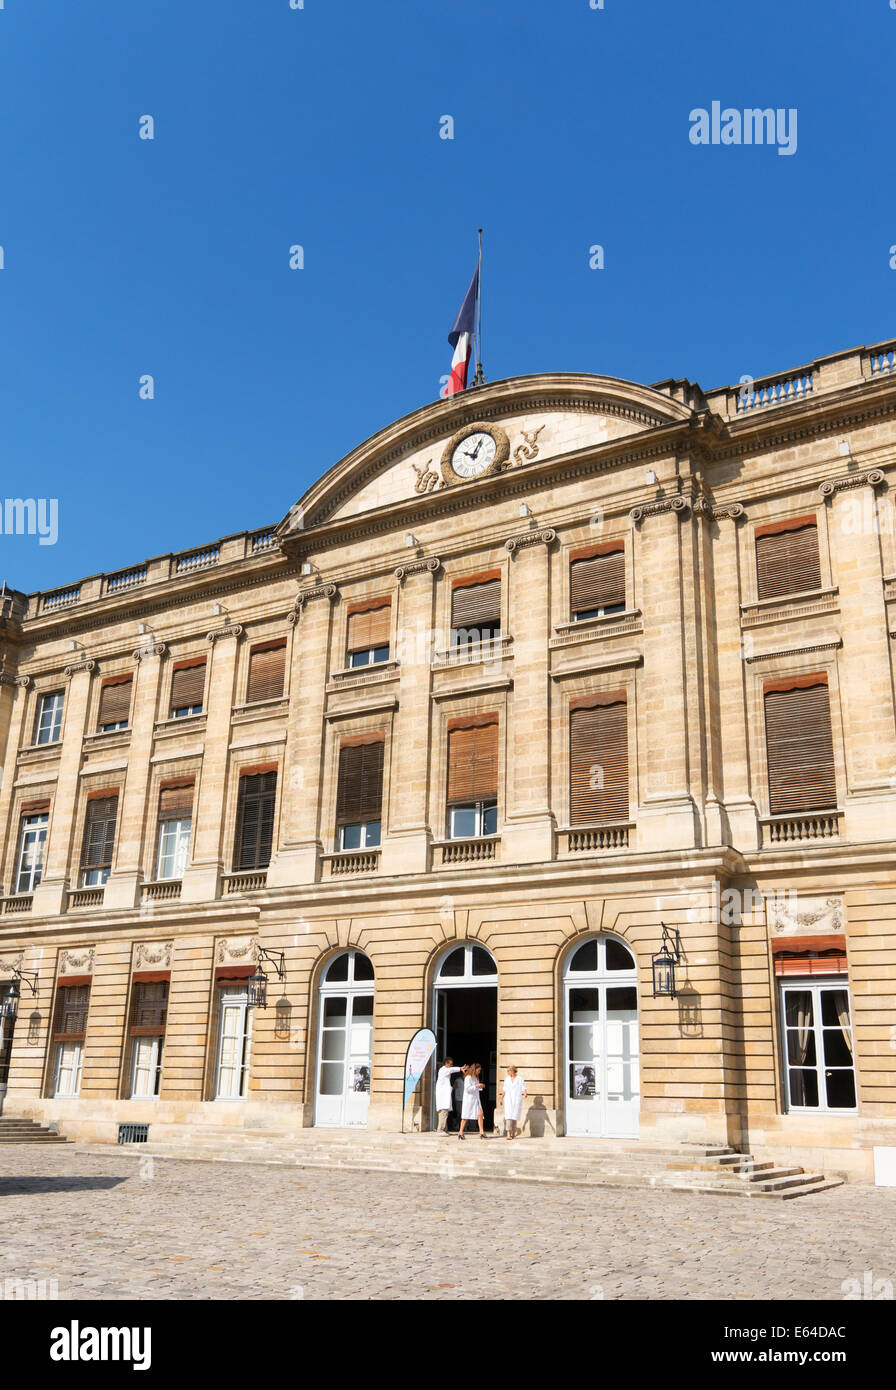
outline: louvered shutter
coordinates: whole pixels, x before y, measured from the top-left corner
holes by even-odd
[[[160,792],[159,801],[159,821],[178,820],[191,817],[194,792],[194,784],[191,782],[187,785],[172,787],[163,787]]]
[[[277,775],[275,771],[246,777],[240,779],[234,870],[260,869],[268,866],[270,860],[272,845]]]
[[[102,686],[101,691],[98,723],[101,728],[106,725],[129,721],[132,685],[132,677],[128,675],[126,679],[113,681]]]
[[[135,983],[130,1035],[135,1036],[152,1032],[164,1033],[167,1020],[169,986],[167,982]]]
[[[350,656],[354,652],[367,650],[371,648],[388,646],[390,642],[391,614],[391,602],[387,600],[377,602],[377,606],[360,605],[356,608],[350,608],[348,616],[348,630],[347,651]]]
[[[249,673],[246,699],[247,703],[281,698],[284,690],[285,674],[286,640],[275,646],[266,645],[253,648],[250,652],[249,663]]]
[[[185,666],[175,667],[172,678],[171,701],[171,712],[180,709],[203,705],[206,670],[206,664],[204,658],[201,662]]]
[[[571,560],[570,571],[571,607],[573,613],[625,604],[625,573],[624,550],[620,548],[611,552]]]
[[[82,869],[111,868],[113,855],[118,803],[118,793],[105,797],[97,797],[88,801],[85,823],[82,856]]]
[[[780,529],[756,535],[757,586],[759,599],[768,599],[821,588],[817,525],[812,522],[793,529]]]
[[[500,579],[496,578],[484,582],[456,587],[452,593],[452,605],[451,626],[456,629],[476,629],[500,625],[501,596]]]
[[[337,826],[381,820],[384,741],[380,741],[343,745],[340,750],[338,777],[336,818]]]
[[[835,808],[837,803],[828,688],[825,682],[782,690],[765,690],[765,709],[770,811],[772,815]]]
[[[613,703],[572,708],[570,712],[570,825],[598,825],[625,822],[629,820],[629,786],[627,740],[627,704],[623,699]]]
[[[496,799],[498,775],[498,723],[494,722],[484,725],[448,729],[448,778],[447,801],[448,805]]]

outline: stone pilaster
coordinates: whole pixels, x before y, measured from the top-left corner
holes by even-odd
[[[13,857],[6,856],[5,861],[11,883],[0,886],[0,892],[10,887],[15,868],[15,855],[18,851],[17,836],[17,827],[11,825],[10,820],[16,776],[17,755],[22,743],[23,724],[27,702],[27,687],[30,682],[28,677],[15,677],[0,672],[0,721],[5,737],[0,747],[3,751],[0,769],[0,839],[8,846],[12,845]]]
[[[63,731],[56,789],[51,810],[49,831],[42,880],[35,891],[33,909],[34,915],[57,915],[65,910],[70,872],[76,876],[74,832],[79,780],[90,700],[91,676],[97,663],[87,657],[64,669],[69,682],[66,692]]]
[[[181,899],[188,902],[207,901],[217,898],[223,866],[225,817],[223,813],[228,765],[231,719],[235,693],[238,651],[242,628],[239,624],[230,624],[207,634],[211,649],[207,682],[207,705],[205,747],[198,786],[195,793],[190,861],[183,875]]]
[[[162,659],[167,648],[161,643],[151,643],[133,653],[136,665],[131,715],[131,734],[128,752],[128,769],[119,807],[119,819],[114,867],[105,888],[104,907],[125,909],[137,906],[143,874],[143,834],[146,823],[146,800],[150,777],[154,730],[162,671]]]

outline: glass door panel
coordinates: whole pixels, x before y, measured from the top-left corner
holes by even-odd
[[[849,992],[846,987],[805,982],[797,986],[785,986],[782,990],[782,1009],[784,1028],[784,1048],[789,1110],[815,1110],[821,1112],[854,1111],[857,1105]]]

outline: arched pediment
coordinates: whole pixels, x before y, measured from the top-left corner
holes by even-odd
[[[506,436],[507,468],[515,470],[619,439],[689,421],[693,412],[679,402],[653,388],[614,378],[583,374],[547,374],[511,378],[424,406],[374,435],[334,465],[311,486],[277,529],[281,539],[299,530],[403,504],[419,496],[451,485],[442,472],[443,455],[453,439],[468,427],[493,425]]]

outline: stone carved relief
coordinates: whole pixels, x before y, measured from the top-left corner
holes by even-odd
[[[774,932],[786,935],[836,933],[843,932],[843,902],[841,896],[817,897],[805,897],[794,894],[781,895],[771,895],[767,898],[768,918],[769,925]]]
[[[250,958],[257,960],[257,940],[253,938],[222,938],[218,940],[215,953],[215,959],[216,965],[229,964],[248,964]]]
[[[543,424],[534,430],[522,430],[523,441],[516,445],[513,451],[513,460],[519,467],[535,459],[539,453],[538,437],[547,425]]]
[[[0,956],[0,972],[4,971],[21,970],[24,959],[24,951],[19,951],[18,953],[8,956]]]
[[[414,485],[414,491],[419,494],[426,494],[444,485],[439,475],[431,469],[431,460],[425,465],[420,466],[412,463],[412,468],[417,476]]]
[[[136,948],[134,958],[134,970],[140,970],[154,967],[164,969],[170,969],[173,941],[155,943],[139,943]]]
[[[96,947],[92,947],[75,950],[64,950],[60,953],[58,975],[74,974],[92,974]]]

